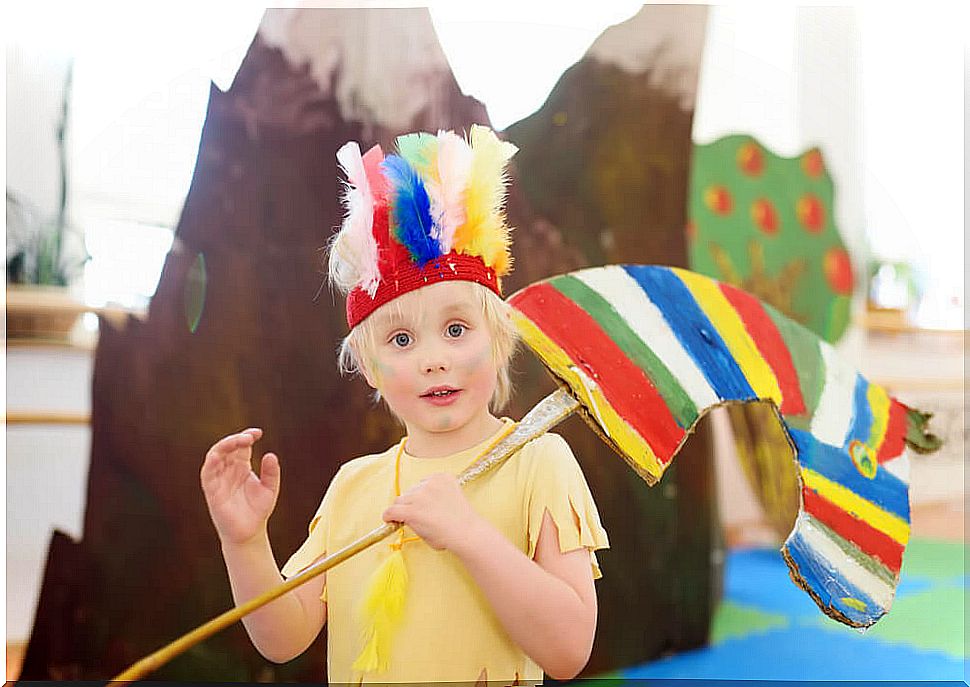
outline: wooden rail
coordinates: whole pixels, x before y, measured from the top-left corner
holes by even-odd
[[[4,422],[8,425],[77,425],[90,426],[90,413],[50,411],[7,411]]]

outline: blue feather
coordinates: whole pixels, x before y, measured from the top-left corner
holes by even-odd
[[[393,233],[398,242],[407,248],[413,260],[421,265],[441,255],[441,250],[438,241],[431,237],[433,223],[430,207],[430,199],[422,179],[410,164],[402,157],[395,155],[387,155],[382,163],[382,167],[390,184],[392,203],[391,212]]]

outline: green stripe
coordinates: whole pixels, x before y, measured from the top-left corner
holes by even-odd
[[[844,538],[829,526],[817,518],[808,514],[804,515],[829,538],[846,556],[871,573],[888,586],[895,588],[897,583],[895,575],[877,559],[861,550],[858,546]]]
[[[822,392],[825,379],[825,364],[820,350],[818,336],[789,318],[770,305],[764,303],[764,308],[778,329],[791,355],[797,374],[808,417],[813,417]]]
[[[686,429],[690,428],[698,416],[698,409],[671,372],[638,335],[632,330],[606,299],[582,281],[570,275],[565,275],[551,279],[550,284],[575,303],[593,318],[604,332],[649,379],[653,383],[679,425]]]

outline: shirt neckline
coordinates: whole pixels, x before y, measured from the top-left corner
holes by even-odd
[[[483,450],[501,434],[507,431],[509,425],[514,424],[513,420],[504,416],[500,418],[502,425],[495,432],[477,444],[456,453],[438,458],[425,458],[413,456],[406,451],[406,444],[401,456],[402,468],[406,466],[428,466],[435,472],[443,471],[444,467],[457,463],[461,464],[462,469],[468,466],[463,464],[473,458]]]

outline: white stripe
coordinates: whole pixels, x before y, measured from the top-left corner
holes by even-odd
[[[847,581],[864,593],[883,609],[888,609],[893,601],[895,590],[846,554],[839,545],[832,541],[827,534],[815,525],[811,517],[799,518],[796,531],[815,554],[823,559],[815,562],[821,566],[827,566],[835,570]],[[867,555],[860,551],[861,556]]]
[[[886,470],[903,482],[908,485],[910,480],[910,464],[908,455],[908,451],[904,448],[903,452],[897,457],[882,463],[880,467]]]
[[[820,342],[820,347],[825,366],[825,383],[811,423],[811,433],[819,440],[836,447],[843,447],[853,417],[854,399],[857,371],[837,354],[831,346],[824,342]]]
[[[608,266],[579,271],[573,274],[603,297],[634,332],[668,369],[697,407],[699,413],[719,402],[719,398],[690,355],[679,342],[660,310],[650,299],[633,277],[620,266]]]
[[[599,387],[582,369],[577,366],[570,365],[569,370],[575,375],[586,391],[587,403],[588,407],[592,409],[594,415],[598,426],[600,430],[612,439],[609,433],[609,429],[602,417],[601,412],[593,392],[596,391],[601,391]]]

